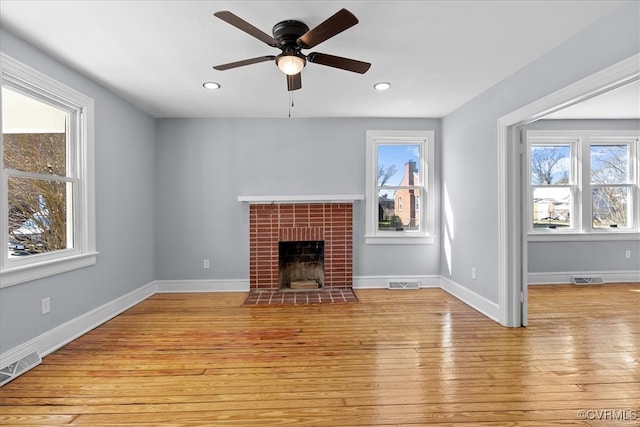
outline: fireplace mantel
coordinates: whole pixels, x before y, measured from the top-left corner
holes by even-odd
[[[250,204],[286,204],[309,203],[352,203],[359,200],[364,200],[364,194],[352,194],[350,195],[278,195],[256,196],[238,196],[238,202],[246,202]]]

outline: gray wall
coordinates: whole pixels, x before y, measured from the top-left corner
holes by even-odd
[[[580,272],[619,272],[640,271],[640,237],[636,236],[635,240],[577,241],[569,240],[565,242],[548,242],[540,241],[528,242],[528,272],[553,273]],[[629,120],[540,120],[524,127],[525,130],[640,130],[640,120]],[[630,259],[625,258],[625,250],[631,250],[632,255]]]
[[[249,280],[248,204],[236,201],[242,195],[286,195],[365,194],[365,149],[367,129],[433,129],[436,133],[436,158],[440,152],[440,120],[425,119],[164,119],[158,120],[157,183],[158,187],[156,237],[157,278],[166,280],[179,279],[203,279],[215,280],[234,279]],[[354,213],[354,276],[394,275],[438,275],[440,271],[440,250],[439,239],[432,245],[364,245],[365,219],[364,202],[356,202]],[[202,269],[202,263],[205,258],[211,259],[211,269]],[[436,230],[439,230],[439,214],[436,215]]]
[[[154,119],[128,104],[107,90],[48,57],[3,30],[0,34],[0,51],[95,99],[96,199],[96,235],[99,254],[94,266],[0,289],[0,353],[8,350],[154,280],[154,248],[155,158],[155,130]],[[51,312],[43,316],[40,312],[41,298],[51,297]]]
[[[499,226],[496,211],[498,204],[498,189],[497,122],[498,118],[553,92],[640,52],[640,2],[630,1],[615,10],[610,14],[447,116],[443,120],[442,183],[449,195],[451,218],[443,218],[442,225],[450,223],[454,234],[451,240],[451,257],[442,256],[442,275],[494,302],[498,303],[498,234]],[[472,266],[477,268],[477,279],[473,280],[470,273]]]
[[[555,273],[586,272],[611,273],[636,272],[636,277],[640,277],[640,240],[625,240],[623,241],[578,241],[556,242],[528,242],[528,259],[529,265],[528,272],[533,273]],[[626,260],[625,256],[625,250],[631,250],[632,257]]]

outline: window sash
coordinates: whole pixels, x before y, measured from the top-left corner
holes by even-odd
[[[79,128],[78,119],[80,115],[77,107],[60,101],[57,96],[49,98],[49,94],[33,85],[26,83],[24,88],[19,87],[14,80],[13,84],[7,84],[3,82],[2,86],[9,88],[15,92],[23,95],[36,101],[56,108],[66,114],[65,127],[65,176],[12,169],[6,169],[2,179],[8,183],[11,178],[27,179],[37,181],[65,183],[69,184],[65,196],[65,229],[60,231],[65,235],[66,244],[64,249],[57,249],[42,252],[54,256],[57,252],[76,249],[82,249],[76,247],[74,236],[82,234],[73,218],[79,218],[80,212],[75,211],[80,208],[78,189],[80,182],[78,178],[78,163],[75,155],[77,146],[82,142],[78,137],[79,133],[75,130]],[[17,265],[28,265],[39,261],[32,259],[36,254],[32,253],[19,258],[10,257],[7,248],[6,266],[10,268]],[[8,241],[16,241],[8,226],[5,230]],[[9,205],[9,194],[7,190],[7,205]]]
[[[585,169],[585,201],[588,205],[589,218],[585,218],[585,227],[589,232],[598,233],[633,231],[640,231],[640,212],[634,208],[640,196],[640,185],[638,173],[638,162],[640,162],[640,143],[638,137],[634,138],[627,135],[595,135],[590,137],[584,151],[588,151],[588,161]],[[591,169],[593,150],[594,146],[626,146],[626,177],[622,182],[606,183],[593,182]],[[607,227],[607,223],[597,224],[596,217],[600,214],[594,206],[593,194],[596,190],[606,188],[626,188],[626,208],[624,224],[619,224],[615,227]]]
[[[422,143],[408,140],[396,140],[392,141],[386,140],[381,140],[376,142],[374,150],[375,160],[375,164],[379,165],[378,151],[378,147],[382,145],[400,146],[411,145],[417,145],[419,148],[418,168],[422,184],[406,186],[394,185],[378,185],[378,176],[376,172],[376,196],[381,191],[397,192],[399,190],[412,190],[417,191],[420,195],[424,190],[424,186],[427,179],[425,177],[427,170],[425,155],[426,151],[426,147]],[[376,214],[375,219],[376,224],[375,229],[375,234],[379,235],[400,234],[413,234],[422,233],[425,227],[424,222],[421,217],[416,229],[402,227],[402,229],[386,229],[380,226],[379,216]],[[409,206],[407,201],[399,199],[398,213],[404,214],[405,205]]]
[[[576,218],[579,209],[577,203],[577,195],[578,155],[579,151],[577,150],[578,140],[574,138],[551,136],[553,137],[544,137],[528,138],[527,143],[526,169],[527,173],[529,188],[529,196],[527,205],[528,221],[528,233],[547,233],[561,231],[576,231],[578,222]],[[532,153],[534,149],[542,147],[565,147],[569,149],[569,164],[564,166],[568,168],[567,183],[559,184],[532,184],[533,169],[532,164]],[[536,214],[542,203],[535,204],[534,194],[536,189],[569,189],[569,225],[565,226],[561,225],[563,221],[557,222],[548,221],[547,226],[544,226],[540,219],[536,223]]]
[[[529,230],[537,232],[547,230],[576,230],[576,202],[577,185],[536,185],[531,187],[529,199],[530,200],[529,221]],[[554,204],[550,209],[547,205],[552,203],[542,201],[536,203],[536,190],[545,190],[548,194],[550,189],[564,189],[568,190],[568,198],[569,196],[568,207],[564,208],[560,207],[556,209]],[[568,226],[563,225],[568,220]]]
[[[628,184],[600,184],[598,185],[591,185],[590,197],[591,201],[591,219],[590,226],[592,230],[621,229],[630,229],[634,228],[633,213],[634,201],[633,192],[633,186]],[[602,212],[596,208],[595,204],[603,199],[601,196],[598,200],[594,200],[594,193],[598,190],[605,190],[607,189],[614,189],[625,190],[623,197],[625,203],[622,207],[622,212],[617,214],[623,216],[615,222],[608,217],[602,218]],[[614,211],[618,210],[614,206]],[[608,196],[605,192],[605,197]],[[616,196],[617,194],[612,195]]]
[[[381,227],[379,216],[377,220],[377,229],[379,233],[421,233],[424,226],[421,214],[422,208],[421,204],[424,199],[423,194],[427,191],[421,186],[386,186],[382,187],[377,187],[379,195],[381,191],[387,191],[396,194],[398,190],[413,191],[413,196],[414,200],[412,204],[409,199],[398,197],[399,205],[393,207],[397,209],[395,216],[408,219],[408,224],[403,223],[402,230],[396,229],[392,227]],[[415,215],[412,218],[411,214],[412,208]],[[396,197],[388,199],[393,201]]]
[[[543,142],[538,140],[528,143],[528,165],[527,169],[530,185],[550,186],[557,185],[562,185],[564,184],[552,183],[537,183],[535,185],[532,181],[533,172],[532,163],[532,151],[535,149],[544,147],[557,148],[569,148],[569,165],[565,165],[569,168],[567,179],[567,183],[572,185],[576,183],[577,159],[576,140],[568,141],[551,141]],[[552,173],[551,169],[548,173]],[[555,168],[555,163],[552,168]]]
[[[626,152],[627,156],[626,163],[626,175],[623,180],[616,182],[606,183],[606,185],[613,184],[633,185],[635,172],[634,164],[633,147],[634,143],[630,141],[607,141],[601,141],[597,142],[591,141],[589,144],[589,181],[591,185],[596,185],[605,184],[605,183],[594,182],[593,177],[593,172],[591,167],[592,163],[593,147],[600,146],[626,146]]]

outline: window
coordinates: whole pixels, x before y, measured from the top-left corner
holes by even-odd
[[[0,265],[3,278],[1,286],[7,286],[89,265],[95,264],[95,245],[93,187],[93,131],[92,127],[93,101],[69,88],[2,54],[2,123],[2,186],[2,226],[7,243],[3,245]]]
[[[633,169],[630,162],[633,157],[633,144],[629,142],[624,143],[604,141],[590,145],[590,178],[592,213],[592,228],[633,228],[632,213],[634,186],[631,172]]]
[[[639,228],[639,218],[636,206],[639,197],[638,178],[638,132],[614,131],[528,131],[526,136],[529,185],[529,232],[535,234],[570,233],[637,232]]]
[[[433,243],[434,193],[433,189],[434,137],[434,131],[367,131],[367,140],[366,243]]]
[[[531,197],[533,208],[533,218],[532,225],[533,229],[544,228],[554,229],[556,228],[575,229],[575,198],[577,188],[575,178],[574,156],[576,141],[557,141],[553,143],[530,143],[530,171]]]

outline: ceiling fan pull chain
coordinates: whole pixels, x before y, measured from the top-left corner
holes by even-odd
[[[288,117],[291,118],[291,110],[294,106],[293,93],[291,90],[289,93],[290,102],[289,107],[289,113]]]

